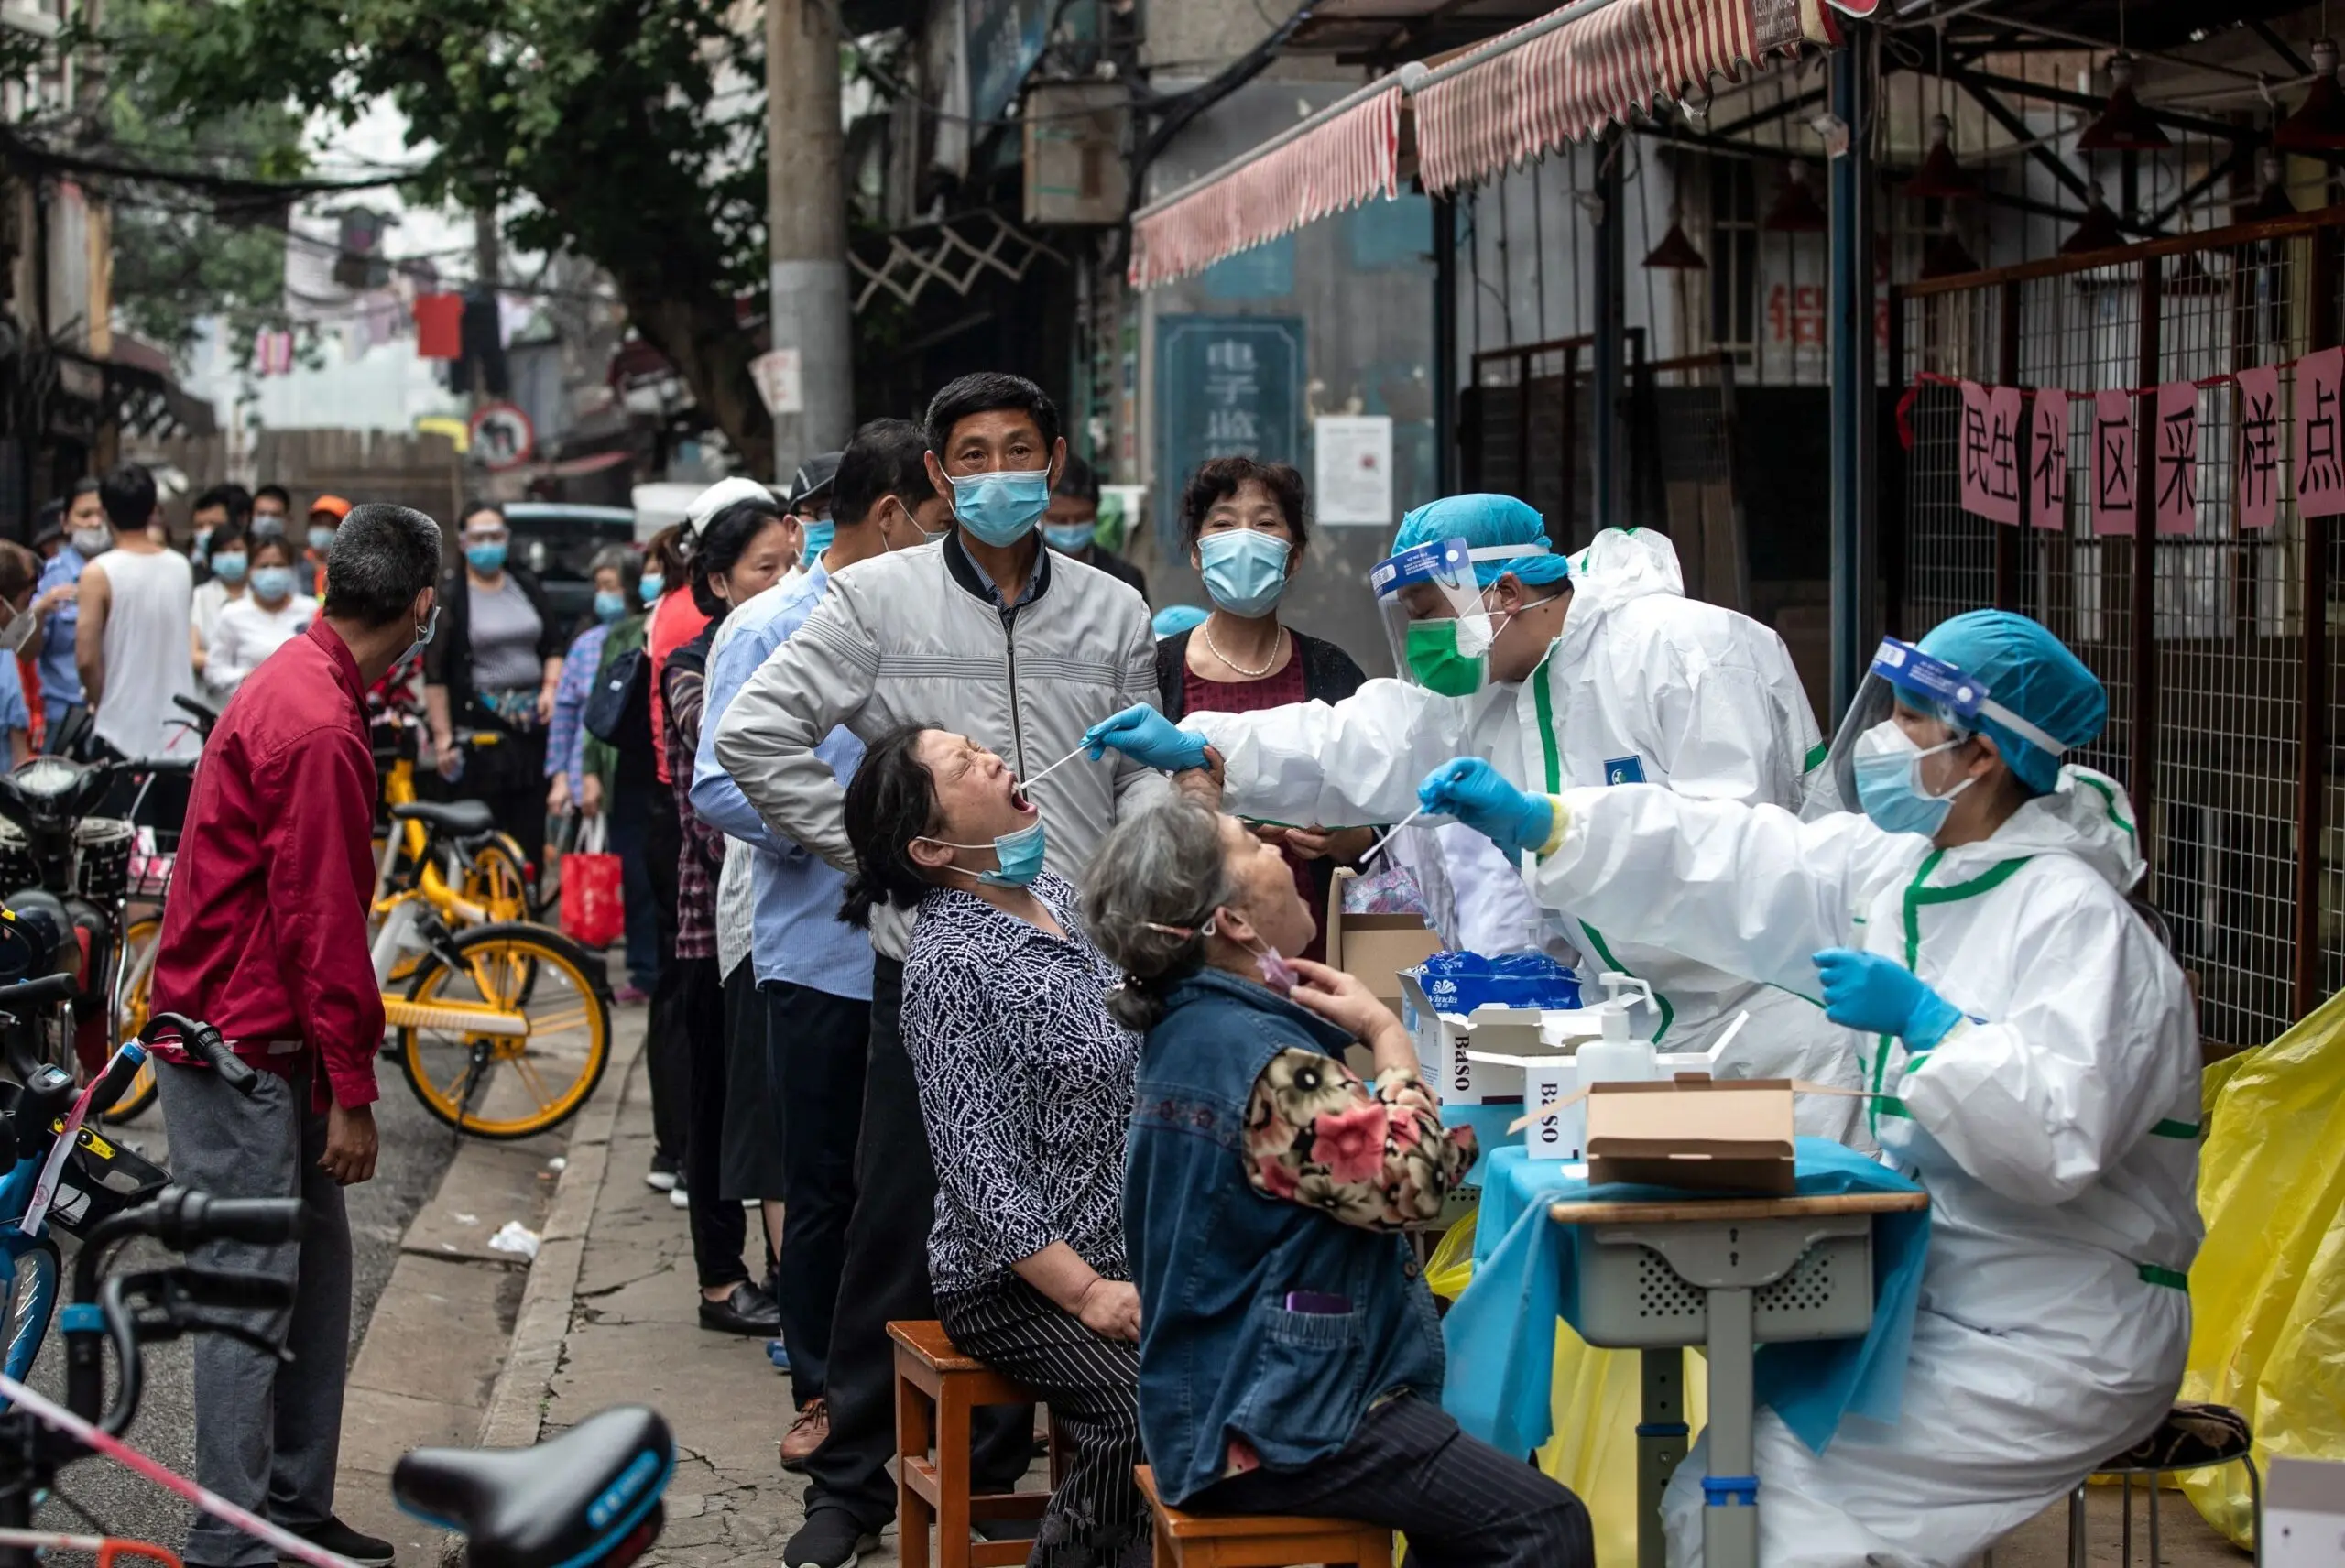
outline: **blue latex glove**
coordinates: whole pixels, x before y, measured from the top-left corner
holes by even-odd
[[[1173,772],[1206,767],[1206,743],[1202,736],[1177,727],[1154,708],[1143,703],[1133,705],[1090,727],[1083,737],[1090,757],[1097,760],[1110,746],[1146,766]]]
[[[1554,804],[1548,796],[1525,793],[1511,783],[1490,763],[1479,758],[1456,758],[1439,767],[1427,776],[1417,792],[1422,806],[1427,812],[1449,815],[1492,840],[1501,851],[1511,855],[1542,849],[1554,831]]]
[[[1813,955],[1821,979],[1827,1015],[1833,1022],[1868,1032],[1900,1036],[1910,1050],[1928,1050],[1961,1019],[1962,1014],[1901,963],[1878,953],[1844,948],[1828,948]]]

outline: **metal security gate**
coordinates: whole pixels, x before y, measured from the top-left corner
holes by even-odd
[[[1903,287],[1892,292],[1891,371],[1894,384],[1914,383],[1903,509],[1883,508],[1889,627],[1911,638],[1962,610],[1990,604],[2034,615],[2073,648],[2108,687],[2110,717],[2101,740],[2076,758],[2119,778],[2132,795],[2153,870],[2148,896],[2170,924],[2180,961],[2196,975],[2205,1038],[2238,1045],[2270,1040],[2345,983],[2345,857],[2323,853],[2328,824],[2344,823],[2333,797],[2340,682],[2327,628],[2340,563],[2327,519],[2299,517],[2283,472],[2277,518],[2267,529],[2240,528],[2234,484],[2239,399],[2227,376],[2339,342],[2339,216],[2334,211]],[[1929,376],[2078,394],[2198,381],[2195,523],[2188,536],[2152,532],[2157,472],[2154,397],[2132,398],[2139,459],[2132,536],[2095,536],[2090,511],[2092,401],[2071,401],[2065,520],[2054,528],[1991,524],[1959,507],[1960,393]],[[2280,405],[2290,408],[2292,373],[2281,370]]]

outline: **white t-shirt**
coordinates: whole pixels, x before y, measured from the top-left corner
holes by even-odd
[[[227,583],[215,575],[192,590],[191,612],[196,638],[208,651],[219,613],[224,605],[245,596],[241,592],[232,598]]]
[[[266,609],[248,592],[244,597],[229,602],[220,612],[207,648],[205,683],[212,692],[223,701],[269,655],[305,631],[318,613],[318,601],[307,595],[292,594],[275,610]]]
[[[103,639],[105,681],[94,724],[98,736],[126,758],[191,756],[201,745],[184,724],[187,715],[172,700],[175,694],[196,694],[190,650],[192,613],[192,570],[186,557],[168,549],[136,553],[118,549],[101,553],[89,566],[102,569],[111,597]]]

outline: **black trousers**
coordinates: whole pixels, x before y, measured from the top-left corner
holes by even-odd
[[[767,1018],[768,1083],[778,1103],[777,1118],[787,1129],[783,1150],[785,1210],[778,1278],[783,1336],[790,1352],[793,1400],[799,1407],[825,1395],[834,1317],[845,1256],[847,1225],[856,1198],[856,1148],[864,1093],[872,1005],[781,981],[760,986]]]
[[[911,1064],[899,1033],[902,965],[882,956],[876,960],[868,1057],[856,1160],[856,1193],[845,1236],[845,1254],[834,1313],[825,1382],[831,1434],[807,1463],[806,1514],[829,1507],[848,1511],[866,1531],[878,1532],[895,1517],[896,1490],[887,1466],[894,1449],[893,1353],[885,1327],[889,1321],[937,1318],[927,1266],[927,1236],[933,1225],[936,1179]],[[981,1490],[1010,1489],[1032,1459],[1032,1407],[998,1407],[976,1412],[973,1478]]]
[[[667,785],[652,785],[645,839],[645,852],[657,920],[656,939],[660,967],[649,1004],[645,1046],[654,1131],[655,1154],[682,1166],[688,1138],[690,1051],[677,1011],[675,946],[682,833],[673,794]]]
[[[1257,1470],[1216,1483],[1181,1505],[1191,1512],[1323,1516],[1388,1526],[1407,1535],[1410,1551],[1404,1568],[1593,1568],[1595,1558],[1589,1513],[1575,1495],[1534,1468],[1467,1435],[1434,1402],[1405,1394],[1370,1410],[1345,1449],[1300,1471]]]
[[[1153,1557],[1151,1522],[1134,1478],[1134,1466],[1144,1459],[1140,1432],[1137,1345],[1103,1338],[1014,1275],[1002,1282],[938,1299],[941,1322],[959,1349],[1042,1394],[1074,1452],[1052,1498],[1029,1558],[1029,1568],[1147,1568]]]
[[[732,1285],[749,1277],[742,1258],[747,1225],[741,1204],[723,1199],[719,1176],[726,1091],[726,1037],[724,990],[714,958],[673,959],[662,975],[673,972],[678,994],[675,1007],[688,1052],[688,1128],[682,1172],[690,1200],[688,1215],[698,1282],[704,1288]]]

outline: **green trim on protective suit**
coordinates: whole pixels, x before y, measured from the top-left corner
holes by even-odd
[[[1812,771],[1823,763],[1829,755],[1830,747],[1828,741],[1820,740],[1805,753],[1802,768],[1803,774]]]
[[[2187,1271],[2176,1269],[2154,1264],[2142,1263],[2137,1265],[2138,1277],[2144,1282],[2187,1291],[2188,1288]]]
[[[1554,651],[1553,645],[1532,674],[1534,707],[1542,745],[1545,789],[1550,797],[1559,797],[1563,787],[1559,743],[1554,732],[1552,694],[1547,674]],[[1599,931],[1584,920],[1576,920],[1608,970],[1635,976],[1611,952]],[[1674,1007],[1657,988],[1652,992],[1659,1021],[1651,1040],[1658,1046],[1674,1021]],[[1560,821],[1561,802],[1555,803]]]
[[[1903,894],[1904,966],[1916,972],[1920,942],[1918,913],[1922,905],[1957,901],[1992,890],[2027,863],[2029,855],[2002,860],[1975,877],[1938,888],[1924,885],[1947,852],[1935,846],[1920,866]],[[1886,1034],[1879,1035],[1871,1088],[1877,1095],[1882,1092],[1887,1059],[1895,1037]],[[1874,1099],[1868,1107],[1869,1126],[1877,1133],[1878,1116],[1884,1110],[1893,1116],[1911,1116],[1894,1100]]]
[[[2115,790],[2107,783],[2099,779],[2078,772],[2072,775],[2077,783],[2091,788],[2102,797],[2107,805],[2109,817],[2119,828],[2130,836],[2138,837],[2134,824],[2125,819],[2119,808]]]
[[[2170,1118],[2159,1120],[2150,1130],[2150,1136],[2188,1140],[2197,1138],[2203,1129],[2203,1124],[2188,1123]]]

